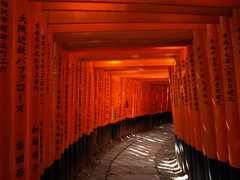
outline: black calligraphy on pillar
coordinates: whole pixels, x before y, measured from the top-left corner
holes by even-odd
[[[78,114],[79,116],[78,108],[77,104],[78,104],[77,102],[75,106],[74,110],[75,108],[75,112],[74,117],[75,115],[74,122],[75,120],[74,125],[74,134],[77,135],[78,133]],[[79,72],[79,67],[80,66],[76,65],[76,73],[75,71],[76,75],[75,82],[75,87],[74,85],[75,89],[75,95],[74,102],[76,98],[77,100],[78,92],[79,84],[78,86]]]
[[[230,38],[228,34],[227,33],[223,33],[222,37],[223,39],[223,50],[224,56],[225,74],[226,72],[225,76],[227,81],[227,100],[231,102],[234,102],[236,99],[234,90],[233,85],[233,75],[234,77],[233,70],[233,65],[231,51]]]
[[[25,15],[26,14],[20,14],[17,18],[16,32],[16,38],[15,40],[16,44],[16,48],[14,50],[16,54],[16,55],[15,59],[13,63],[15,63],[15,67],[14,71],[16,72],[15,77],[16,81],[14,85],[14,88],[16,96],[15,113],[16,113],[18,117],[22,117],[24,118],[26,111],[26,88],[27,90],[26,81],[26,74],[27,60],[26,62],[27,56],[27,49],[28,31],[27,27],[28,21]],[[25,155],[24,156],[25,149],[25,143],[23,139],[19,137],[17,137],[16,148],[16,156],[15,156],[17,168],[15,174],[16,172],[16,178],[20,178],[24,176],[25,176],[24,170],[23,165],[24,167]],[[1,44],[0,47],[6,50],[6,44]],[[1,12],[1,15],[7,16],[7,14],[6,10],[2,10],[4,11],[3,15]],[[5,6],[6,4],[7,6],[7,1],[2,1],[2,2],[6,2]],[[8,7],[6,6],[6,7],[0,10],[5,9]],[[7,33],[7,29],[5,27],[6,32],[4,33]],[[0,27],[3,28],[2,26]]]
[[[38,92],[39,92],[39,85],[40,81],[39,77],[40,77],[39,73],[40,69],[40,24],[38,23],[35,24],[34,41],[34,49],[33,53],[34,53],[33,59],[33,63],[34,69],[33,68],[34,76],[34,80],[33,78],[34,84],[33,88]]]
[[[183,85],[183,97],[184,105],[188,107],[189,107],[189,100],[188,93],[187,78],[187,66],[188,66],[187,62],[184,61],[186,60],[182,60],[181,65],[182,78],[183,82],[182,81]]]
[[[56,131],[55,138],[55,151],[57,151],[57,152],[61,150],[61,140],[62,136],[61,131],[62,113],[62,96],[61,83],[59,83],[63,80],[61,79],[62,75],[62,58],[63,57],[59,56],[56,63],[57,68],[56,69],[56,89],[56,108],[57,112],[56,117],[56,126],[55,133]]]
[[[192,84],[191,83],[192,89],[192,97],[193,97],[192,101],[193,105],[193,109],[196,111],[199,111],[198,95],[197,88],[196,73],[195,68],[195,64],[193,56],[193,54],[191,54],[189,55],[190,61],[189,60],[190,64],[190,80]]]
[[[204,58],[202,54],[202,50],[201,48],[197,48],[197,53],[198,51],[197,58],[199,65],[199,77],[201,84],[202,89],[202,93],[203,103],[205,104],[209,104],[209,98],[208,91],[209,93],[207,86],[206,73],[206,69],[204,67],[204,63],[205,63],[203,58]]]
[[[220,78],[219,71],[220,67],[219,62],[217,58],[217,52],[216,43],[214,39],[211,39],[210,42],[210,56],[212,68],[211,68],[214,81],[214,87],[215,91],[214,92],[213,97],[215,100],[215,104],[218,105],[222,105],[222,98],[221,91],[222,91],[220,87]]]
[[[237,43],[238,47],[237,45],[238,49],[236,50],[238,50],[238,54],[240,54],[240,27],[238,27],[236,31],[237,33]],[[239,60],[240,60],[240,59],[239,58]]]
[[[50,93],[50,66],[51,62],[50,64],[51,58],[51,51],[50,46],[51,46],[49,42],[47,45],[46,60],[47,61],[46,64],[46,82],[45,80],[46,84],[46,93],[44,94],[49,95]]]
[[[44,104],[45,87],[45,70],[46,66],[45,61],[47,48],[46,35],[42,35],[41,38],[41,49],[40,53],[41,51],[40,57],[41,61],[40,62],[40,79],[39,83],[40,82],[39,86],[40,90],[40,104]]]
[[[8,25],[9,17],[8,1],[6,0],[2,0],[1,4],[0,5],[0,37],[1,41],[0,42],[0,73],[4,73],[8,72],[8,67],[9,63],[7,58],[8,54],[8,47],[9,49],[8,40],[8,33],[9,29]]]

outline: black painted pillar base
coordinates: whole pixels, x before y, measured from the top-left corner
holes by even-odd
[[[240,178],[240,168],[236,168],[230,167],[230,180],[239,180]]]

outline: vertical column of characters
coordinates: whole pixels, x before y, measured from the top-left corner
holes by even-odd
[[[100,71],[99,69],[95,69],[95,73],[96,79],[95,84],[96,88],[95,95],[95,101],[96,99],[95,103],[96,119],[97,127],[100,127],[101,125],[101,76]]]
[[[62,89],[62,63],[63,63],[61,51],[61,46],[57,43],[55,41],[54,45],[54,49],[55,69],[55,80],[54,84],[55,88],[55,98],[54,96],[55,104],[55,115],[54,120],[55,120],[53,125],[54,131],[54,160],[57,160],[61,158],[61,135],[61,130],[62,112]]]
[[[136,84],[136,80],[133,80],[133,85],[132,94],[133,100],[132,105],[133,103],[132,108],[133,118],[136,117],[136,94],[137,96],[136,86],[137,82]]]
[[[65,121],[64,117],[65,113],[65,91],[66,83],[68,86],[68,82],[66,82],[66,76],[68,75],[69,71],[69,53],[65,50],[63,48],[61,44],[61,48],[60,55],[62,60],[61,67],[61,79],[60,77],[61,85],[61,113],[60,128],[60,132],[61,136],[60,141],[60,150],[61,148],[60,154],[63,154],[65,150],[65,146],[66,148],[68,146],[68,142],[66,140],[67,134],[66,136],[65,129]]]
[[[82,62],[82,88],[83,88],[82,93],[82,109],[81,107],[82,111],[81,109],[82,114],[83,130],[83,134],[86,134],[87,132],[87,121],[86,123],[87,111],[86,113],[87,109],[87,96],[86,98],[87,92],[87,75],[86,64],[83,60]]]
[[[52,50],[53,54],[52,63],[52,96],[52,107],[53,105],[52,112],[52,121],[51,132],[52,136],[51,141],[52,139],[51,146],[51,151],[52,163],[54,163],[56,157],[55,152],[55,142],[57,134],[55,133],[59,133],[56,130],[56,117],[57,107],[56,109],[57,100],[56,102],[57,96],[57,62],[56,58],[57,54],[56,52],[57,46],[55,42],[53,42],[53,46]]]
[[[85,113],[86,129],[86,135],[90,135],[91,127],[90,128],[91,124],[90,122],[91,120],[90,114],[91,96],[90,98],[91,94],[90,92],[91,90],[91,74],[89,66],[89,62],[85,61],[84,63],[85,67],[85,76],[86,78],[85,85],[86,83],[85,88],[85,102],[86,100],[85,105],[86,105],[85,108],[86,112]]]
[[[216,136],[216,140],[217,150],[218,160],[222,161],[223,162],[228,162],[227,136],[226,117],[225,110],[224,95],[223,84],[222,69],[220,61],[220,53],[218,36],[217,25],[212,24],[208,24],[207,26],[206,37],[206,46],[208,58],[209,73],[212,87],[212,89],[213,112],[216,120],[215,122]]]
[[[121,120],[122,120],[123,114],[123,78],[119,76],[117,79],[118,81],[119,97],[118,104],[118,111],[119,111],[118,113],[117,122]]]
[[[183,52],[184,53],[183,57],[185,68],[183,73],[184,75],[184,88],[185,98],[184,98],[186,110],[186,115],[188,119],[187,124],[189,125],[187,125],[189,129],[188,128],[189,144],[193,147],[195,147],[195,142],[194,137],[195,137],[193,129],[194,125],[193,119],[191,95],[191,89],[189,89],[190,85],[190,81],[189,66],[189,58],[187,53],[187,49],[184,49]]]
[[[215,159],[217,158],[216,151],[216,139],[215,132],[214,119],[211,97],[212,99],[211,90],[209,75],[208,71],[206,55],[204,43],[203,32],[201,31],[194,31],[193,33],[194,37],[193,46],[193,52],[194,56],[197,79],[198,92],[199,102],[200,115],[202,119],[202,124],[204,128],[203,136],[205,141],[205,146],[203,147],[204,155],[211,159]]]
[[[121,105],[122,97],[122,84],[121,77],[119,76],[117,76],[117,87],[118,91],[117,89],[118,95],[117,107],[117,111],[116,122],[117,122],[121,120],[122,112],[122,103]]]
[[[132,98],[133,98],[132,94],[133,86],[132,88],[133,83],[132,85],[132,79],[128,78],[128,84],[129,82],[128,87],[128,110],[129,118],[132,118]]]
[[[64,71],[63,75],[64,80],[63,81],[64,85],[63,94],[63,122],[62,127],[64,138],[63,136],[64,145],[63,149],[67,149],[69,145],[70,139],[70,134],[71,132],[69,128],[70,125],[72,112],[71,105],[72,101],[71,97],[72,93],[71,88],[71,67],[72,63],[71,62],[71,58],[68,59],[64,59]]]
[[[188,50],[189,64],[188,73],[190,77],[189,78],[190,82],[189,83],[189,91],[191,91],[191,105],[192,113],[193,119],[192,117],[193,123],[193,129],[194,135],[195,147],[197,151],[203,151],[202,138],[202,127],[201,120],[199,112],[199,107],[198,92],[196,76],[195,63],[193,55],[193,52],[192,45],[188,45]]]
[[[78,101],[79,99],[79,125],[78,123],[79,129],[79,138],[81,138],[83,134],[83,115],[81,111],[82,109],[83,104],[82,104],[83,102],[82,101],[83,95],[82,97],[83,85],[83,79],[82,66],[82,62],[80,61],[78,61],[79,71],[79,96]]]
[[[119,83],[119,76],[116,75],[115,78],[116,88],[115,86],[116,90],[116,94],[115,99],[116,97],[115,106],[115,121],[113,122],[117,122],[119,119],[119,100],[120,96]],[[115,94],[111,93],[113,97],[115,96],[113,95]]]
[[[130,102],[129,101],[129,92],[130,86],[129,88],[130,84],[128,80],[128,78],[125,78],[125,110],[126,118],[129,118],[129,113],[130,115],[129,110],[130,109],[129,106]]]
[[[233,9],[232,12],[231,25],[232,42],[233,46],[234,66],[236,74],[236,79],[240,79],[240,10],[238,9]],[[240,81],[235,82],[237,83],[237,84],[238,102],[240,102]],[[240,115],[240,104],[238,103],[238,107],[239,117]],[[239,122],[240,124],[240,119]]]
[[[175,66],[171,66],[169,69],[169,84],[171,89],[170,90],[171,99],[172,107],[173,120],[174,128],[174,133],[179,137],[180,137],[179,134],[180,133],[179,130],[179,120],[178,111],[177,94],[177,90],[176,92],[177,86],[176,81]]]
[[[137,93],[136,100],[136,113],[138,117],[139,115],[139,106],[140,108],[139,104],[140,100],[141,100],[140,91],[140,81],[137,81],[136,89]]]
[[[82,77],[81,70],[81,64],[79,60],[76,61],[78,68],[77,76],[78,74],[77,83],[77,104],[78,108],[77,106],[78,112],[78,126],[77,124],[78,128],[78,139],[82,136],[82,132],[81,119],[81,81]]]
[[[45,107],[46,105],[46,70],[47,44],[47,33],[46,26],[44,26],[41,35],[41,44],[40,65],[39,70],[40,74],[39,85],[40,100],[40,104],[39,108],[41,113],[40,112],[39,118],[40,116],[39,132],[40,130],[40,139],[39,143],[40,149],[40,162],[39,166],[36,165],[35,164],[35,169],[36,171],[38,167],[40,167],[40,172],[41,176],[44,172],[44,169],[45,165],[43,159],[44,155],[45,147],[44,145],[46,140],[45,135],[45,127],[47,122],[46,117]]]
[[[233,58],[233,52],[232,45],[230,28],[229,21],[228,17],[220,17],[219,34],[219,38],[221,58],[221,62],[223,74],[224,92],[225,103],[226,115],[226,119],[228,139],[228,156],[230,164],[230,166],[237,168],[240,168],[240,160],[239,162],[240,156],[239,152],[240,150],[240,133],[239,120],[238,122],[239,116],[238,111],[237,92],[235,70],[235,66]]]
[[[98,105],[99,91],[99,78],[98,69],[97,71],[94,67],[94,117],[93,121],[94,125],[94,129],[96,129],[99,125],[98,113],[98,109],[99,103]]]
[[[184,105],[184,90],[183,81],[182,70],[181,61],[180,57],[176,59],[176,68],[178,88],[178,100],[179,110],[180,126],[181,136],[181,140],[187,141],[186,136],[187,138],[187,132],[186,134],[187,129],[185,127],[186,121]]]
[[[74,76],[75,83],[73,84],[75,84],[74,89],[74,113],[75,111],[74,120],[74,137],[73,141],[76,142],[78,141],[79,127],[78,128],[79,114],[79,100],[78,102],[79,96],[79,92],[78,94],[79,90],[79,65],[77,60],[78,59],[74,57],[75,64],[76,66],[76,70]]]
[[[94,118],[93,113],[94,103],[93,99],[94,101],[94,80],[93,82],[94,78],[92,62],[89,62],[87,65],[89,74],[89,78],[88,83],[89,83],[88,88],[88,116],[87,116],[89,124],[89,136],[92,131],[93,133],[93,127],[94,123],[93,125]]]
[[[183,119],[184,123],[185,135],[184,141],[189,145],[191,144],[190,139],[190,122],[188,102],[187,84],[186,73],[185,55],[185,51],[184,53],[183,50],[182,50],[180,54],[179,64],[180,68],[179,67],[179,72],[181,83],[180,81],[181,89],[181,101],[183,109]]]
[[[111,116],[111,112],[110,97],[110,92],[111,94],[110,87],[110,83],[111,75],[108,73],[106,73],[106,97],[105,101],[106,105],[105,108],[106,106],[106,120],[108,125],[110,122]]]
[[[27,146],[27,179],[37,179],[40,175],[39,167],[40,159],[40,115],[40,80],[41,72],[40,74],[41,64],[41,18],[40,9],[37,2],[37,4],[31,4],[31,14],[38,12],[38,16],[32,15],[30,18],[30,32],[29,32],[31,40],[29,46],[29,59],[28,82],[28,109],[27,116],[28,114],[27,129],[27,139],[28,137]]]
[[[110,97],[110,101],[111,117],[110,122],[113,123],[114,123],[114,122],[116,119],[116,98],[117,100],[116,93],[116,76],[114,75],[112,75],[110,81],[110,90],[111,88]]]
[[[45,99],[47,99],[45,102],[45,112],[46,117],[45,130],[45,135],[46,141],[44,141],[45,152],[44,153],[44,161],[46,164],[46,168],[50,167],[53,162],[52,150],[53,146],[53,110],[55,107],[53,104],[53,46],[52,33],[48,26],[47,44],[46,57],[46,88]]]
[[[188,110],[189,118],[189,123],[190,139],[190,143],[192,147],[196,147],[194,127],[193,112],[192,94],[190,83],[191,84],[190,70],[189,72],[190,66],[190,57],[188,56],[188,52],[186,47],[186,52],[184,61],[185,63],[185,67],[186,81],[186,85],[187,99],[185,99],[185,102]]]
[[[122,108],[121,113],[122,111],[121,116],[121,120],[124,120],[126,117],[126,78],[122,77],[121,78],[121,97],[122,95],[121,102],[121,110]]]
[[[137,116],[140,116],[140,109],[141,95],[141,88],[140,90],[141,85],[141,81],[138,81],[137,86],[137,90],[138,94],[137,99]]]
[[[74,90],[74,84],[75,86],[74,80],[75,82],[74,76],[76,69],[74,68],[76,68],[74,60],[70,57],[69,63],[66,70],[68,71],[68,74],[65,76],[68,76],[68,78],[66,77],[68,82],[66,83],[68,88],[67,89],[67,93],[69,93],[64,95],[68,97],[67,99],[68,103],[68,104],[67,126],[66,125],[67,134],[67,138],[66,149],[70,147],[68,146],[72,144],[73,136],[74,132],[73,131],[73,127],[75,115],[74,108],[74,97],[75,99]]]
[[[69,135],[70,137],[69,125],[72,111],[71,106],[71,57],[69,61],[67,60],[64,61],[64,75],[63,73],[64,78],[63,83],[64,81],[64,87],[63,94],[64,92],[63,98],[64,96],[63,105],[63,125],[62,125],[64,136],[63,138],[64,142],[64,149],[67,149],[69,144],[70,139]]]
[[[101,126],[104,126],[105,124],[104,107],[104,94],[105,96],[104,89],[104,84],[105,86],[104,81],[105,83],[104,76],[105,78],[103,70],[101,70],[99,71],[100,75],[100,78],[99,83],[100,81],[99,87],[100,91],[99,89],[100,94],[99,103],[100,107],[99,105],[99,112],[101,124]]]
[[[12,150],[11,147],[12,129],[11,111],[12,105],[11,86],[12,88],[11,81],[11,66],[10,62],[12,51],[14,50],[12,47],[12,39],[13,21],[12,17],[13,13],[13,2],[8,0],[2,0],[0,3],[0,81],[1,87],[0,100],[1,98],[0,105],[1,122],[0,125],[0,137],[1,147],[0,160],[1,158],[0,165],[0,179],[12,179],[11,174],[12,169],[11,166],[11,154]]]
[[[28,51],[27,47],[29,42],[29,23],[28,2],[24,0],[19,1],[15,1],[13,8],[14,14],[13,34],[12,71],[12,124],[13,122],[12,131],[12,174],[13,172],[12,179],[25,179],[27,174],[26,169],[26,157],[27,141],[26,136],[27,114],[27,87],[28,89],[27,80]]]

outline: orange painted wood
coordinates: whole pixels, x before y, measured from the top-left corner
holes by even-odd
[[[192,39],[192,34],[191,30],[171,30],[165,31],[167,30],[164,30],[160,31],[124,31],[104,32],[86,32],[66,33],[55,33],[54,36],[54,41],[95,41],[97,42],[101,40],[142,40],[140,39],[147,40],[152,40],[150,39],[159,40],[171,39],[176,40],[183,40],[188,39],[186,40]]]
[[[132,22],[139,23],[218,23],[218,16],[211,15],[199,15],[171,14],[167,14],[161,13],[163,14],[153,13],[144,13],[122,12],[100,12],[80,11],[50,11],[49,14],[49,18],[48,20],[49,24],[65,24],[88,23],[134,23]]]
[[[224,89],[226,113],[226,120],[228,139],[228,156],[230,164],[230,166],[237,168],[240,168],[240,160],[239,162],[240,156],[239,152],[240,150],[240,132],[238,107],[237,96],[237,91],[236,82],[237,80],[235,74],[232,43],[231,36],[230,28],[229,19],[224,17],[220,17],[219,33],[219,37],[221,57],[221,63],[223,71],[223,77]]]
[[[231,19],[230,18],[231,26],[231,30],[233,46],[234,64],[236,66],[234,66],[236,74],[236,79],[239,79],[240,77],[240,60],[239,62],[240,56],[240,13],[239,9],[233,9],[233,15]],[[240,102],[240,90],[239,92],[240,86],[240,82],[238,81],[237,81],[238,97],[238,102]],[[239,116],[240,114],[240,105],[238,105],[239,111]],[[239,122],[240,124],[240,121]]]
[[[203,151],[203,146],[202,141],[203,143],[202,134],[202,124],[200,115],[199,110],[199,100],[197,84],[196,77],[195,61],[194,61],[192,45],[190,45],[186,48],[188,48],[189,68],[190,80],[190,85],[191,97],[192,109],[193,125],[192,129],[193,128],[195,144],[196,150],[201,151]]]
[[[77,2],[73,2],[67,3],[69,2],[54,3],[50,2],[46,2],[44,3],[43,4],[42,9],[48,11],[61,11],[65,10],[74,11],[101,11],[106,12],[110,11],[111,12],[133,12],[152,13],[150,12],[159,13],[166,13],[181,14],[185,14],[218,15],[222,15],[222,16],[226,15],[230,16],[231,12],[230,8],[224,8],[208,7],[178,6],[171,5],[145,4],[132,4],[128,3],[124,4],[123,3],[119,4],[115,3],[95,3]]]
[[[31,17],[30,22],[30,31],[29,33],[31,41],[29,43],[29,56],[28,87],[29,85],[28,94],[28,106],[27,135],[29,143],[27,145],[27,175],[27,179],[35,179],[39,177],[41,173],[42,166],[39,159],[42,159],[43,151],[40,150],[40,132],[43,132],[41,125],[43,125],[43,116],[45,111],[40,107],[43,101],[41,97],[41,104],[40,101],[40,93],[41,95],[43,90],[42,83],[42,68],[42,55],[41,57],[42,51],[41,45],[43,29],[41,11],[39,4],[31,4],[30,9],[31,13],[38,12],[38,16],[34,17]],[[32,168],[35,166],[37,168]]]
[[[222,161],[223,162],[228,162],[227,136],[226,118],[225,109],[224,97],[223,80],[223,76],[222,69],[220,61],[220,52],[218,36],[217,29],[217,25],[209,25],[211,24],[207,25],[206,38],[206,44],[207,60],[209,69],[209,73],[211,82],[212,89],[212,93],[213,111],[215,120],[216,138],[217,152],[218,160]]]
[[[12,72],[11,69],[11,63],[12,59],[11,57],[14,50],[12,45],[13,33],[13,19],[13,1],[8,0],[7,3],[3,4],[1,3],[0,7],[1,11],[6,11],[6,14],[2,14],[1,17],[0,24],[1,28],[3,26],[7,27],[7,29],[1,29],[0,32],[1,36],[0,40],[3,45],[0,49],[1,53],[0,54],[0,79],[1,87],[0,100],[1,98],[0,105],[1,122],[0,127],[0,137],[1,147],[0,160],[1,158],[0,165],[0,179],[12,179],[16,175],[12,171],[11,163],[12,151],[12,145],[11,141],[12,137],[12,122],[14,125],[14,121],[12,121],[11,114],[12,116],[11,108],[15,108],[12,102],[12,88],[16,87],[12,86],[11,77]],[[7,21],[4,21],[4,18],[8,18]],[[15,34],[15,29],[14,32]]]
[[[26,0],[21,0],[19,1],[13,1],[13,23],[12,27],[13,33],[12,40],[13,42],[11,58],[11,69],[12,71],[11,76],[12,90],[11,88],[12,100],[12,105],[11,109],[12,115],[12,136],[11,140],[12,146],[12,158],[7,161],[11,161],[12,169],[12,179],[20,179],[18,180],[26,179],[27,175],[27,166],[26,168],[27,160],[27,149],[28,143],[35,145],[39,142],[34,140],[36,139],[27,138],[26,128],[27,126],[27,106],[28,108],[27,93],[28,85],[27,81],[27,77],[29,61],[28,59],[29,55],[28,47],[30,30],[29,29],[30,16],[29,15],[29,8]],[[39,164],[31,168],[38,168]]]
[[[216,138],[215,131],[214,116],[212,106],[212,98],[210,82],[208,69],[207,64],[205,49],[204,40],[202,31],[194,31],[193,51],[196,73],[197,77],[196,77],[198,89],[198,96],[200,115],[203,128],[203,137],[204,141],[203,146],[203,153],[209,158],[213,159],[217,159]]]
[[[165,39],[152,38],[150,39],[142,39],[140,36],[140,39],[132,39],[134,40],[129,39],[111,40],[96,40],[92,39],[88,41],[64,41],[63,46],[65,48],[69,50],[69,49],[76,48],[85,48],[83,49],[90,48],[98,48],[117,47],[123,47],[127,48],[134,47],[147,47],[152,46],[150,47],[169,46],[183,46],[189,44],[191,44],[192,40],[192,38],[183,39],[177,39],[179,38],[173,39],[175,38],[172,39],[173,36],[169,37],[171,38]],[[125,36],[123,33],[121,36]]]
[[[117,31],[141,31],[139,30],[145,31],[149,30],[150,31],[171,30],[185,30],[202,29],[206,29],[205,24],[189,23],[136,23],[132,22],[134,23],[114,23],[108,24],[110,23],[90,24],[53,24],[49,26],[52,28],[53,33],[62,33],[67,32],[71,33],[78,32],[98,32]]]
[[[238,0],[224,0],[220,1],[216,0],[207,1],[197,0],[196,1],[186,0],[181,1],[175,0],[170,0],[166,2],[167,1],[161,0],[130,0],[132,1],[126,0],[92,0],[87,2],[102,2],[121,3],[145,3],[150,4],[169,5],[182,5],[197,6],[201,6],[220,7],[240,7],[239,2]],[[43,2],[66,2],[66,0],[40,0]],[[72,0],[72,2],[83,2],[85,1],[79,0]],[[32,1],[40,1],[38,0],[29,0]]]

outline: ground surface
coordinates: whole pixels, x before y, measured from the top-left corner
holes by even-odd
[[[178,180],[186,180],[187,176],[182,172],[177,163],[174,150],[174,142],[173,125],[170,123],[155,128],[151,130],[146,132],[133,134],[121,140],[121,141],[112,143],[106,150],[104,153],[95,158],[95,163],[90,167],[83,170],[78,179],[83,180],[83,179],[96,180],[126,180],[124,179],[133,180],[169,180],[173,179]]]

